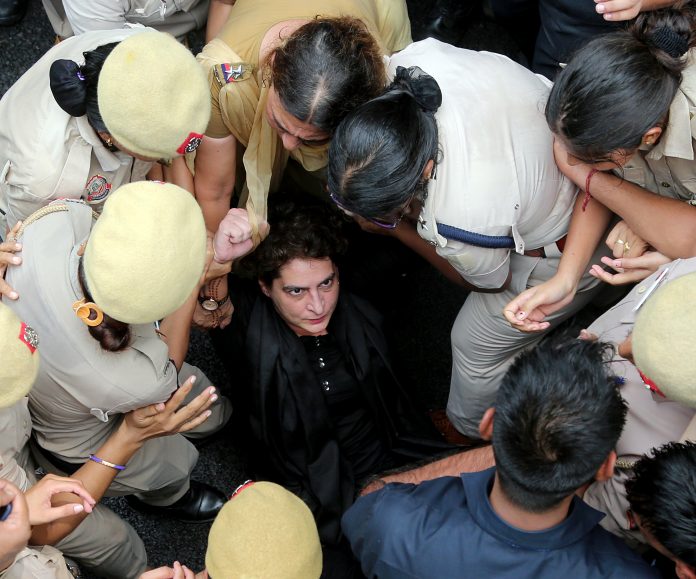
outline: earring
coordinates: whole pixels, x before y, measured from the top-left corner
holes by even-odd
[[[101,309],[93,302],[87,302],[85,298],[83,298],[73,303],[72,307],[77,317],[81,319],[83,323],[91,327],[97,326],[103,322],[104,315]],[[95,318],[91,319],[92,312],[95,314]]]

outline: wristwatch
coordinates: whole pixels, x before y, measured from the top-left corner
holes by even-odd
[[[228,294],[221,300],[216,300],[210,296],[199,296],[198,300],[204,310],[208,311],[213,312],[217,310],[221,307],[230,299]]]

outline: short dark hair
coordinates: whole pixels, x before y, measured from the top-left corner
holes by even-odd
[[[438,153],[438,130],[435,114],[441,103],[442,96],[437,81],[416,67],[399,70],[396,78],[383,95],[363,105],[347,116],[337,129],[329,149],[328,184],[329,190],[345,209],[366,218],[384,218],[409,201],[420,187],[425,187],[423,172],[429,160],[436,161]]]
[[[613,376],[609,375],[606,364],[613,350],[608,344],[579,340],[564,340],[560,342],[548,339],[535,348],[520,355],[505,374],[496,398],[493,434],[493,447],[501,489],[511,501],[529,512],[543,512],[550,509],[591,480],[618,440],[625,421],[626,405],[618,390]]]
[[[303,25],[290,35],[286,42],[277,47],[268,58],[271,80],[285,109],[296,118],[330,134],[348,112],[381,92],[386,84],[386,75],[381,49],[362,21],[351,17],[317,18]]]
[[[622,149],[633,151],[640,146],[643,135],[654,126],[659,126],[667,114],[681,81],[681,72],[686,65],[686,59],[674,52],[670,55],[664,48],[670,44],[661,39],[666,35],[675,43],[685,49],[695,44],[693,7],[675,7],[641,13],[628,29],[596,37],[575,53],[565,68],[560,71],[550,93],[546,108],[546,119],[551,130],[562,137],[572,153],[585,160],[592,161],[606,160],[612,152]]]
[[[639,516],[641,524],[673,555],[688,565],[696,567],[696,445],[693,441],[683,443],[669,443],[653,451],[651,456],[645,456],[634,466],[633,477],[626,482],[627,497],[632,511]]]
[[[296,199],[282,201],[269,207],[269,218],[270,230],[269,234],[254,252],[245,257],[238,265],[238,271],[247,277],[254,277],[269,286],[279,276],[281,267],[295,258],[323,259],[328,258],[335,262],[347,250],[347,241],[343,234],[344,220],[337,210],[324,203]]]

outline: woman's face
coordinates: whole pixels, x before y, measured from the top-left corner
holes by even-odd
[[[335,309],[339,293],[338,271],[329,257],[320,259],[295,258],[280,268],[279,276],[268,286],[259,281],[263,293],[271,299],[278,314],[298,336],[316,336],[326,334],[328,325]]]
[[[282,104],[278,95],[272,86],[269,91],[266,107],[266,114],[270,125],[279,135],[282,141],[284,148],[290,151],[294,150],[302,145],[309,146],[320,146],[326,144],[330,139],[330,135],[307,123],[301,121],[289,113]]]

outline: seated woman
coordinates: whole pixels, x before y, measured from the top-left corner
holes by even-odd
[[[346,247],[339,219],[325,207],[303,206],[288,202],[275,207],[269,237],[242,262],[245,271],[259,280],[255,291],[234,295],[235,311],[233,322],[219,339],[217,347],[242,389],[240,405],[248,412],[252,441],[253,466],[258,475],[284,485],[305,500],[315,515],[323,543],[336,544],[340,537],[340,516],[351,504],[361,481],[370,474],[447,448],[425,417],[416,411],[391,368],[377,313],[366,302],[340,289],[337,259]]]
[[[586,190],[587,202],[586,211],[577,213],[578,251],[574,260],[563,260],[558,275],[545,284],[522,294],[505,308],[510,322],[527,332],[545,327],[544,318],[575,293],[577,273],[587,268],[592,247],[601,239],[603,227],[612,212],[623,218],[606,240],[615,257],[602,260],[615,274],[595,264],[590,273],[612,284],[634,283],[648,276],[661,265],[675,258],[696,256],[696,140],[696,126],[692,120],[696,110],[696,16],[691,2],[683,8],[672,8],[641,14],[627,30],[596,38],[579,51],[558,76],[546,105],[546,120],[556,137],[555,154],[559,168],[581,188]]]
[[[123,414],[140,407],[166,401],[186,377],[196,376],[193,392],[197,394],[210,387],[210,383],[200,370],[185,363],[191,319],[205,275],[220,275],[226,268],[209,269],[211,255],[206,259],[206,231],[200,209],[190,194],[175,185],[143,181],[123,186],[108,199],[97,222],[89,205],[71,200],[55,202],[29,217],[18,233],[23,264],[8,271],[8,283],[16,289],[20,298],[7,304],[41,336],[41,361],[37,379],[29,397],[35,440],[44,469],[70,473],[82,464],[118,429]],[[143,510],[155,510],[183,520],[212,520],[224,501],[223,494],[207,485],[189,480],[199,453],[182,435],[147,440],[109,486],[110,494],[137,496],[133,503]],[[209,420],[186,435],[200,438],[222,428],[231,415],[230,402],[221,396],[211,408]],[[250,248],[248,229],[230,253],[241,247]]]
[[[347,213],[356,215],[362,227],[393,235],[438,266],[450,279],[471,290],[452,328],[453,367],[447,413],[454,426],[464,435],[479,438],[478,425],[485,410],[493,404],[500,380],[516,355],[533,345],[541,336],[525,335],[510,327],[502,315],[503,306],[523,289],[542,283],[555,275],[578,189],[556,169],[552,152],[552,138],[539,106],[548,93],[548,82],[506,58],[492,53],[466,51],[430,39],[412,44],[390,60],[389,71],[396,78],[385,94],[356,109],[339,125],[329,151],[329,187],[333,200]],[[586,274],[580,282],[583,291],[553,318],[556,325],[581,308],[591,297],[599,282]]]
[[[277,191],[290,156],[308,171],[317,171],[327,164],[326,145],[337,125],[346,113],[380,92],[385,82],[383,56],[402,49],[412,41],[405,0],[272,0],[261,3],[256,0],[237,0],[226,23],[216,39],[207,44],[198,58],[209,79],[212,116],[196,156],[193,184],[183,179],[174,181],[188,189],[194,188],[209,230],[214,232],[230,207],[233,188],[241,193],[240,207],[246,205],[253,223],[266,217],[266,202],[269,192]],[[226,280],[219,280],[205,287],[205,295],[219,302],[227,295]],[[195,320],[203,325],[227,325],[232,309],[225,304],[224,314]]]

